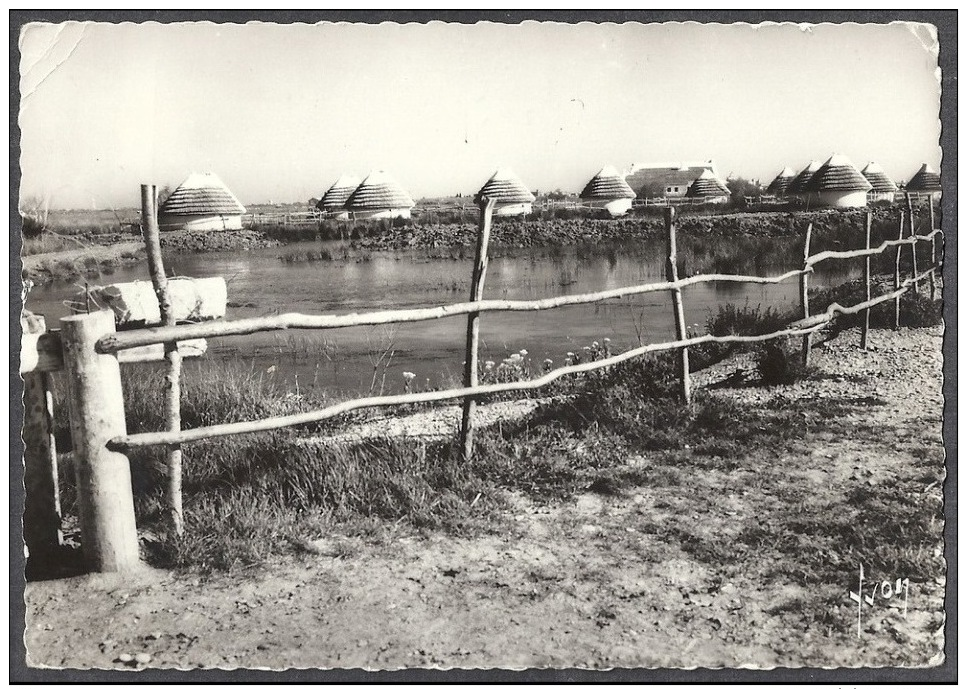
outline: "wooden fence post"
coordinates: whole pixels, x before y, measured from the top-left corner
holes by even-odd
[[[917,244],[915,241],[911,246],[912,266],[912,274],[914,281],[912,286],[914,293],[919,293],[919,282],[915,280],[918,275]],[[909,233],[911,238],[917,234],[914,225],[914,221],[912,203],[908,195],[906,202],[909,226]]]
[[[480,199],[480,207],[479,224],[474,266],[472,275],[470,301],[475,302],[482,299],[488,259],[488,249],[493,209],[496,199],[485,197]],[[475,387],[478,381],[479,335],[479,311],[468,315],[466,358],[464,372],[464,387]],[[469,396],[463,399],[463,409],[461,431],[461,443],[463,460],[468,461],[472,458],[473,448],[473,412],[475,405],[475,400]]]
[[[867,254],[864,258],[865,301],[871,301],[871,256]],[[870,308],[864,309],[864,316],[861,334],[861,348],[867,351],[870,325]],[[865,233],[865,250],[871,249],[871,235],[872,213],[868,210],[866,214]]]
[[[808,279],[809,275],[808,271],[809,265],[812,223],[809,223],[806,229],[803,247],[803,272],[800,277],[800,297],[801,317],[804,319],[809,317]],[[802,338],[801,359],[803,366],[809,366],[810,361],[811,339],[811,334],[806,333]]]
[[[665,209],[664,216],[666,231],[667,262],[666,269],[666,279],[669,283],[678,281],[676,231],[674,222],[675,214],[675,208],[670,206]],[[677,364],[680,386],[680,397],[685,404],[690,404],[691,392],[688,347],[680,348]],[[681,287],[677,287],[671,290],[673,307],[675,319],[676,339],[684,341],[687,337]]]
[[[126,455],[107,449],[107,442],[114,437],[127,435],[119,363],[116,355],[96,353],[95,344],[100,338],[115,331],[114,312],[107,310],[61,318],[65,368],[69,383],[70,424],[74,453],[82,545],[86,562],[93,572],[128,572],[140,567],[129,461]]]
[[[900,286],[901,270],[900,266],[902,245],[896,246],[895,261],[895,266],[893,286],[894,291],[899,290]],[[897,296],[894,301],[894,330],[898,330],[900,322],[900,301],[901,297]],[[898,240],[902,240],[904,235],[904,214],[902,210],[899,215],[899,221]]]
[[[42,372],[31,372],[23,375],[24,387],[23,397],[24,417],[22,436],[25,448],[24,463],[25,504],[23,518],[23,533],[30,557],[43,560],[57,553],[62,543],[57,456],[53,430],[53,405],[49,374]],[[24,333],[41,334],[47,330],[43,317],[20,319]]]
[[[159,230],[157,218],[157,188],[153,185],[141,185],[142,217],[142,228],[147,254],[150,275],[158,301],[162,326],[172,326],[176,324],[161,254]],[[180,383],[182,359],[176,342],[169,342],[164,345],[166,368],[164,391],[166,430],[176,432],[181,430],[180,401]],[[167,459],[169,509],[175,533],[180,536],[183,532],[182,470],[182,451],[180,446],[169,447]]]

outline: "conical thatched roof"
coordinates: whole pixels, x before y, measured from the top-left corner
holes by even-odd
[[[240,215],[245,213],[245,208],[214,173],[193,173],[164,201],[159,210],[160,215]]]
[[[775,195],[784,195],[797,174],[791,168],[787,166],[777,175],[767,188],[767,193]]]
[[[328,212],[344,210],[347,202],[349,198],[359,185],[360,181],[357,177],[347,174],[343,174],[336,181],[325,193],[316,205],[317,209]]]
[[[871,183],[861,174],[846,156],[839,154],[835,154],[826,161],[812,177],[807,186],[807,191],[869,191],[872,187]]]
[[[686,197],[718,197],[731,194],[724,182],[720,180],[709,170],[705,170],[689,187],[686,193]]]
[[[494,199],[500,204],[532,203],[536,198],[515,174],[507,168],[499,168],[475,195],[475,201],[479,202],[482,197],[486,196]]]
[[[910,191],[925,192],[938,192],[942,190],[940,179],[940,175],[933,170],[928,164],[924,163],[920,169],[906,185],[906,189]]]
[[[635,198],[636,194],[614,166],[606,166],[599,171],[587,184],[579,196],[584,199],[614,199]]]
[[[792,181],[786,191],[787,194],[800,194],[807,191],[807,187],[813,176],[818,170],[820,166],[817,160],[812,160],[804,169],[800,171]]]
[[[870,162],[861,172],[864,177],[869,181],[872,186],[872,191],[879,193],[888,193],[895,192],[898,188],[894,181],[888,177],[880,166],[874,162]]]
[[[345,207],[350,210],[365,210],[410,208],[415,205],[411,197],[392,177],[382,170],[378,170],[370,173],[351,194],[346,202]]]

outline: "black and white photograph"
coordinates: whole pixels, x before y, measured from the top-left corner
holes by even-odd
[[[956,148],[942,147],[941,107],[955,78],[956,26],[956,13],[823,21],[649,20],[647,13],[603,19],[482,17],[302,19],[165,19],[165,12],[73,19],[33,13],[11,32],[11,496],[12,583],[24,671],[95,670],[112,682],[182,670],[467,670],[596,671],[903,669],[918,677],[952,677],[949,601],[957,570],[950,551],[955,445],[945,441],[945,388],[957,366],[943,346],[954,333]]]

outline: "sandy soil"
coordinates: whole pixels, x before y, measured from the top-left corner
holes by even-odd
[[[612,498],[588,493],[561,505],[540,506],[521,495],[512,496],[512,527],[504,534],[464,539],[391,530],[379,544],[348,538],[325,538],[308,545],[306,555],[278,561],[258,571],[200,577],[149,570],[123,579],[106,575],[30,583],[26,592],[28,661],[37,666],[127,668],[506,667],[839,667],[922,666],[942,661],[944,580],[913,583],[905,618],[898,601],[868,610],[859,631],[849,591],[829,586],[799,586],[768,576],[775,564],[754,559],[709,567],[675,542],[659,539],[649,525],[670,518],[711,533],[753,520],[769,520],[771,510],[790,510],[790,505],[745,490],[742,468],[727,474],[715,471],[697,473],[691,486],[645,485]],[[711,393],[764,402],[766,398],[835,397],[879,399],[882,403],[840,420],[845,431],[770,459],[785,470],[788,480],[814,486],[816,493],[845,490],[851,482],[886,483],[895,467],[917,449],[940,444],[941,334],[938,329],[873,333],[871,352],[858,351],[856,332],[848,332],[814,352],[821,378],[789,387],[722,389]],[[696,486],[723,491],[722,501],[693,514],[688,499]],[[800,614],[818,599],[828,601],[826,623]],[[849,429],[862,423],[878,427],[875,441],[855,439]],[[733,364],[702,375],[711,384],[735,371]],[[928,486],[923,499],[942,500],[941,486]],[[648,463],[647,457],[631,457],[628,462]]]

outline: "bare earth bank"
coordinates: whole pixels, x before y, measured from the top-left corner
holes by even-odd
[[[693,472],[684,483],[657,481],[611,497],[590,493],[561,505],[537,506],[525,496],[515,496],[512,526],[502,535],[463,539],[400,530],[379,543],[340,538],[318,540],[306,556],[278,561],[257,572],[199,576],[153,571],[123,580],[107,576],[29,583],[26,592],[28,661],[34,666],[123,668],[488,667],[838,667],[925,666],[942,661],[944,578],[912,582],[906,604],[897,598],[864,607],[858,628],[857,607],[845,585],[794,583],[776,574],[783,564],[746,556],[712,565],[688,546],[688,538],[731,533],[740,525],[768,521],[784,510],[822,510],[823,501],[859,485],[886,491],[895,473],[918,457],[941,463],[941,329],[872,332],[872,351],[859,351],[854,330],[815,350],[818,379],[779,388],[722,389],[711,393],[764,403],[797,398],[870,399],[870,406],[840,419],[842,433],[812,438],[783,456],[737,458],[738,468]],[[782,487],[774,493],[754,489],[751,468],[765,460],[782,472]],[[941,484],[924,486],[924,501],[942,501]],[[660,538],[657,525],[674,525],[682,540]],[[703,376],[707,383],[730,374],[728,365]],[[856,438],[859,426],[877,430]],[[924,557],[942,557],[939,545]],[[628,458],[631,463],[648,463],[644,456]]]

